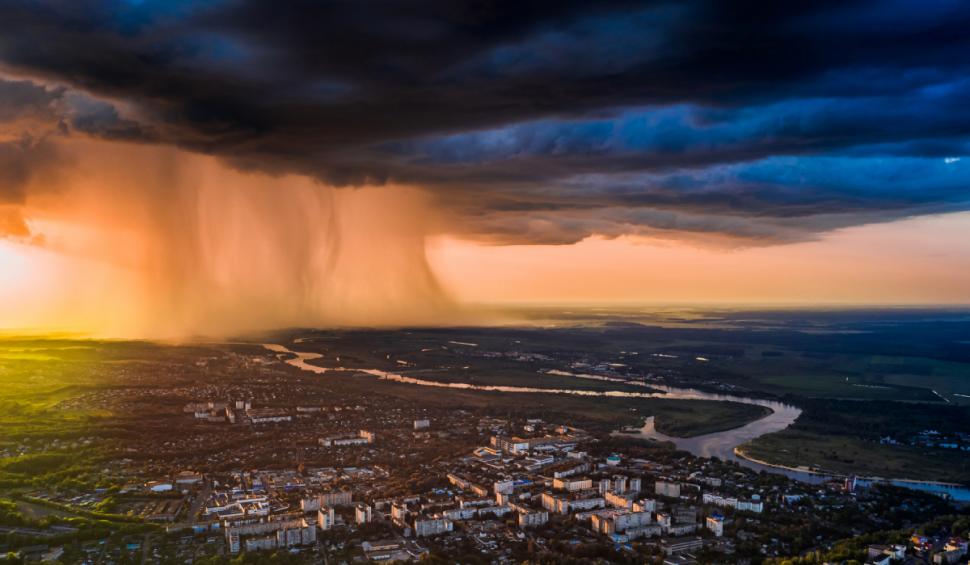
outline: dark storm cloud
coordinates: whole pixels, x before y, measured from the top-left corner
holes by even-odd
[[[59,151],[56,139],[77,132],[96,135],[102,138],[146,141],[151,139],[148,129],[132,120],[121,116],[113,105],[61,86],[43,86],[27,80],[16,80],[0,76],[0,237],[27,238],[31,233],[20,209],[31,194],[53,190],[58,174],[74,164]]]
[[[494,241],[567,242],[592,233],[607,235],[661,231],[727,234],[758,242],[798,240],[835,227],[970,208],[969,170],[957,158],[968,153],[970,139],[970,5],[960,1],[672,2],[451,2],[265,2],[230,0],[213,2],[76,0],[69,2],[5,2],[0,9],[0,60],[12,71],[133,108],[136,118],[122,116],[110,102],[73,103],[65,121],[73,130],[102,137],[163,142],[222,156],[237,166],[273,172],[300,172],[337,184],[392,182],[421,185],[463,218],[462,228]]]
[[[73,130],[106,139],[148,142],[154,141],[155,135],[151,128],[136,121],[122,116],[114,105],[100,100],[96,100],[76,93],[70,93],[65,96],[65,119]]]
[[[45,140],[35,140],[29,137],[14,140],[0,142],[0,205],[10,203],[22,203],[28,185],[38,172],[60,163],[55,148]]]
[[[113,104],[58,86],[42,86],[28,80],[17,80],[0,76],[0,202],[19,201],[23,199],[25,187],[34,176],[43,169],[55,168],[61,163],[51,139],[59,136],[70,135],[72,131],[96,135],[100,138],[151,141],[151,130],[129,118],[122,117]]]
[[[59,162],[56,150],[46,139],[52,130],[57,130],[61,119],[57,106],[64,93],[63,89],[42,87],[28,81],[10,81],[0,79],[0,206],[20,203],[24,201],[29,184],[39,171],[56,166]],[[0,233],[25,231],[22,220],[11,211],[5,210],[0,225]]]
[[[9,81],[0,79],[0,124],[8,124],[28,120],[38,120],[44,122],[48,122],[56,118],[55,105],[63,93],[63,89],[50,89],[39,86],[29,81]]]

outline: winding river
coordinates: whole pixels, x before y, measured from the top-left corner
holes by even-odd
[[[686,438],[668,436],[656,430],[653,417],[648,417],[644,425],[635,435],[651,439],[673,442],[678,448],[700,457],[717,457],[723,460],[731,460],[751,469],[785,475],[795,480],[816,484],[844,476],[821,473],[805,469],[785,467],[755,460],[740,454],[739,446],[763,435],[783,430],[792,424],[801,413],[800,409],[792,405],[770,400],[707,392],[690,388],[679,388],[603,376],[550,370],[547,374],[628,384],[662,392],[601,391],[441,382],[416,378],[377,369],[335,368],[322,367],[308,362],[324,357],[320,353],[294,351],[280,344],[265,343],[262,347],[275,353],[288,356],[284,361],[288,364],[305,371],[321,374],[331,371],[364,373],[385,380],[419,386],[482,391],[531,394],[566,394],[580,396],[607,397],[660,398],[683,400],[706,400],[735,402],[766,407],[771,413],[738,428]],[[865,485],[881,482],[922,491],[947,494],[957,501],[970,502],[970,489],[956,484],[900,479],[886,479],[874,477],[859,477],[856,484]]]

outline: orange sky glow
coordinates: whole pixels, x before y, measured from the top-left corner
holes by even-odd
[[[671,302],[757,304],[965,304],[970,302],[970,241],[965,236],[970,230],[970,214],[961,213],[844,229],[826,235],[816,241],[774,246],[731,249],[625,237],[614,239],[590,238],[570,246],[482,246],[445,238],[432,243],[430,257],[442,283],[467,300],[486,302],[605,303],[667,303]]]
[[[374,20],[369,12],[313,2],[297,12],[243,1],[90,3],[0,2],[0,262],[0,331],[63,331],[105,336],[158,338],[227,337],[289,327],[387,327],[535,323],[534,306],[695,307],[970,306],[970,74],[965,55],[970,34],[942,33],[970,18],[966,3],[892,3],[886,8],[767,10],[757,18],[719,8],[565,2],[534,11],[513,3],[398,10]]]
[[[384,325],[477,323],[473,305],[520,303],[650,304],[673,303],[766,304],[970,304],[970,212],[933,216],[837,230],[814,241],[753,247],[711,238],[592,237],[571,245],[487,245],[462,235],[461,222],[436,206],[419,188],[333,189],[296,175],[276,177],[234,170],[217,159],[158,147],[72,140],[59,148],[69,164],[24,202],[3,212],[23,217],[30,235],[11,231],[0,243],[0,327],[78,331],[121,336],[214,335],[292,325]]]

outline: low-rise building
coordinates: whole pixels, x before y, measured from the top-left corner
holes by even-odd
[[[602,508],[606,507],[604,498],[598,497],[594,497],[592,498],[587,498],[567,500],[564,513],[583,511]]]
[[[428,553],[427,549],[416,545],[412,542],[408,542],[392,540],[380,540],[376,541],[363,541],[362,546],[365,556],[368,561],[379,562],[407,562],[417,560]]]
[[[494,483],[493,488],[494,492],[498,494],[512,494],[514,490],[514,481],[510,480],[503,481],[498,481]]]
[[[305,512],[311,512],[319,510],[324,507],[349,506],[352,500],[352,493],[349,491],[332,491],[301,500],[301,509]]]
[[[632,493],[626,494],[621,494],[614,492],[607,492],[604,498],[607,505],[615,508],[632,509],[634,502],[633,500],[634,496]]]
[[[614,511],[596,512],[591,517],[591,524],[594,531],[608,535],[615,533],[621,533],[631,528],[638,528],[650,525],[652,521],[652,515],[648,512],[634,512],[627,510],[612,510]]]
[[[445,518],[415,518],[413,525],[413,529],[415,537],[425,537],[453,531],[453,522]]]
[[[661,543],[661,548],[667,556],[671,555],[688,552],[696,551],[703,548],[704,542],[701,537],[680,537],[664,539]]]
[[[197,485],[202,483],[204,479],[203,474],[191,471],[182,471],[176,475],[175,480],[176,484],[184,487]]]
[[[553,488],[559,490],[565,490],[571,492],[590,489],[592,488],[592,480],[587,478],[579,478],[575,479],[563,478],[559,478],[553,480]]]
[[[270,408],[251,408],[246,411],[246,415],[251,423],[255,424],[288,422],[292,420],[292,416],[287,414],[285,410]]]
[[[154,481],[148,482],[145,486],[151,491],[156,493],[165,492],[173,490],[173,486],[171,482]]]
[[[753,495],[750,500],[742,500],[732,497],[725,497],[715,493],[704,493],[702,496],[702,503],[728,508],[731,508],[740,511],[747,511],[757,513],[762,513],[764,506],[758,495]]]
[[[325,437],[318,440],[319,445],[323,447],[339,447],[369,445],[375,442],[375,433],[364,430],[360,430],[355,434],[342,435]]]
[[[671,536],[684,536],[696,532],[699,526],[695,523],[691,523],[689,524],[673,524],[664,529],[665,533]]]
[[[447,518],[453,521],[461,521],[470,519],[478,515],[479,512],[478,508],[473,507],[463,508],[458,508],[448,509],[443,511],[443,515]]]

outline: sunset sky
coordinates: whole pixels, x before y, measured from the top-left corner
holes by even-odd
[[[0,328],[52,328],[120,335],[221,334],[288,325],[343,325],[473,323],[472,304],[495,303],[969,304],[970,289],[970,5],[961,1],[718,2],[402,1],[376,7],[365,2],[150,1],[11,1],[0,3]]]

